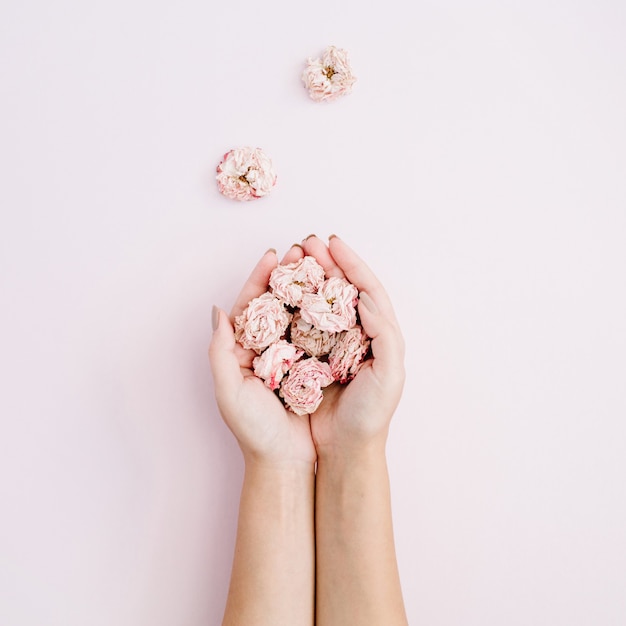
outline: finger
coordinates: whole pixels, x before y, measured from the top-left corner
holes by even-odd
[[[372,271],[358,255],[342,240],[338,237],[333,235],[329,240],[329,254],[333,256],[334,261],[341,269],[349,281],[356,286],[358,290],[366,292],[373,302],[374,307],[391,319],[396,319],[391,302],[386,291],[381,283]]]
[[[219,405],[225,398],[233,397],[237,389],[241,385],[243,378],[236,350],[236,344],[232,324],[224,312],[217,307],[213,309],[213,321],[214,329],[209,348],[209,359],[213,376],[216,396]]]
[[[283,265],[296,262],[303,258],[304,254],[303,248],[300,244],[294,243],[284,256],[280,263]]]
[[[342,240],[338,237],[332,236],[329,241],[329,252],[345,273],[347,279],[356,286],[359,291],[359,301],[358,308],[360,321],[366,334],[372,339],[371,347],[374,358],[374,368],[379,375],[392,374],[402,369],[404,357],[404,340],[400,331],[391,302],[385,289],[373,272],[357,254]]]
[[[252,271],[237,298],[231,312],[231,319],[241,314],[251,300],[261,295],[267,291],[270,274],[277,264],[276,250],[270,248],[263,256]]]
[[[361,291],[359,297],[358,309],[360,321],[364,331],[371,339],[371,348],[374,359],[374,366],[377,372],[393,372],[403,367],[404,355],[404,341],[400,330],[394,318],[387,315],[377,307],[367,292]]]
[[[235,357],[236,357],[240,367],[245,369],[252,370],[253,366],[253,361],[257,354],[254,350],[250,349],[246,349],[238,342],[236,342],[234,350]]]
[[[328,248],[321,239],[315,235],[311,235],[303,241],[304,254],[315,257],[324,270],[326,277],[344,277],[344,273],[330,253]]]

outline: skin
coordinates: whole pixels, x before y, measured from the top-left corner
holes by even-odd
[[[348,385],[334,384],[324,390],[324,401],[311,416],[298,416],[284,408],[279,399],[250,370],[254,354],[235,343],[232,322],[250,300],[266,291],[270,273],[279,260],[271,249],[260,260],[242,290],[229,317],[217,308],[214,312],[214,332],[209,352],[219,411],[239,443],[245,464],[237,538],[224,625],[283,625],[317,624],[325,626],[407,624],[396,560],[385,449],[389,425],[401,395],[404,382],[404,342],[388,295],[368,266],[339,237],[331,236],[327,245],[314,235],[290,249],[281,262],[294,262],[306,254],[314,256],[328,275],[346,277],[360,290],[359,314],[364,330],[372,339],[372,356]]]

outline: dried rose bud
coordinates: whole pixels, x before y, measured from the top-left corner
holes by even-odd
[[[324,270],[313,256],[305,256],[297,262],[277,266],[270,274],[269,285],[275,296],[282,300],[292,307],[298,306],[304,293],[315,293],[324,281]]]
[[[284,399],[286,406],[299,415],[313,413],[321,403],[323,398],[322,388],[332,383],[333,379],[328,364],[313,357],[301,360],[294,364],[288,375],[283,381],[278,394]]]
[[[285,340],[281,339],[275,343],[271,344],[261,355],[254,358],[253,362],[254,374],[265,381],[265,383],[270,389],[275,390],[280,386],[280,382],[294,364],[304,353],[304,352]]]
[[[350,93],[357,78],[353,75],[349,62],[347,51],[330,45],[323,53],[322,58],[308,59],[302,75],[302,79],[312,99],[316,101],[329,101]]]
[[[324,282],[316,294],[304,294],[300,306],[300,311],[302,318],[320,330],[332,332],[339,332],[353,327],[356,323],[356,305],[358,298],[358,289],[343,277],[331,277]]]
[[[320,357],[329,354],[336,341],[338,334],[320,330],[304,320],[299,311],[295,311],[290,327],[290,335],[291,343],[302,349],[310,356]]]
[[[338,334],[336,341],[329,355],[328,362],[334,379],[343,384],[354,378],[363,363],[364,358],[369,349],[371,341],[364,332],[360,325],[358,325],[353,328]]]
[[[217,167],[217,183],[219,191],[228,198],[241,201],[246,201],[260,198],[268,194],[276,183],[277,178],[271,161],[267,155],[259,148],[244,147],[231,150],[225,154],[222,161]]]
[[[263,350],[283,337],[292,319],[292,314],[286,310],[284,304],[271,293],[267,292],[252,300],[241,314],[235,318],[235,339],[241,343],[244,348],[254,350],[260,354]]]

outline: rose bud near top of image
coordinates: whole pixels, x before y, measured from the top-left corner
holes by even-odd
[[[275,390],[279,387],[282,379],[296,361],[305,353],[300,349],[285,340],[280,340],[268,346],[261,355],[254,358],[253,362],[254,374],[265,381],[265,383],[270,389]]]
[[[327,386],[334,381],[328,364],[313,357],[297,361],[280,387],[279,395],[284,399],[286,406],[299,416],[314,412],[319,406],[323,399],[322,388]]]
[[[353,75],[350,65],[347,51],[333,46],[328,46],[320,58],[311,58],[307,59],[305,70],[303,71],[302,78],[311,98],[315,101],[330,101],[350,93],[357,78]]]
[[[338,332],[350,329],[356,324],[356,306],[358,298],[358,289],[343,277],[331,277],[326,280],[315,294],[304,294],[300,306],[300,312],[303,319],[320,330],[332,332]]]
[[[243,147],[231,150],[224,155],[223,159],[217,167],[217,183],[220,193],[229,198],[240,201],[246,201],[258,199],[269,194],[276,183],[277,178],[270,158],[259,148]]]
[[[244,348],[253,350],[260,354],[263,350],[283,337],[292,319],[292,314],[287,310],[282,302],[269,292],[267,292],[251,301],[241,315],[235,317],[235,338]]]
[[[292,307],[299,306],[301,300],[304,293],[315,293],[325,280],[324,271],[313,256],[305,256],[300,260],[293,263],[277,266],[270,274],[269,285],[274,295]]]

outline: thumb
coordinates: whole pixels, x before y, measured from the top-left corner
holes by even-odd
[[[381,309],[368,293],[361,291],[359,295],[358,311],[362,326],[365,332],[372,340],[371,345],[377,371],[385,375],[397,371],[403,367],[404,353],[404,341],[394,319],[390,319],[382,313]]]
[[[243,379],[235,349],[236,344],[233,326],[225,312],[214,305],[212,314],[213,328],[213,333],[209,348],[209,359],[214,381],[215,393],[219,404],[220,398],[231,397]]]

